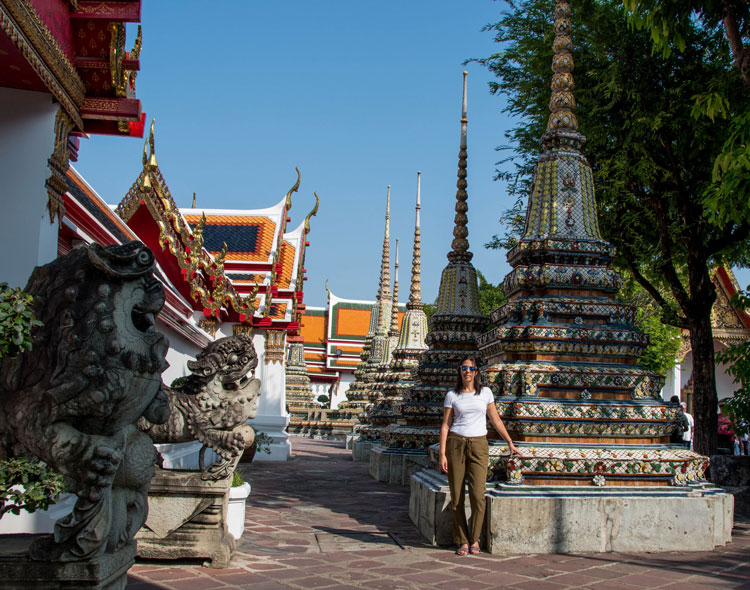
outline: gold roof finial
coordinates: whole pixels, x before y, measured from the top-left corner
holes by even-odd
[[[194,210],[196,207],[196,192],[193,192],[192,207]]]
[[[398,272],[399,264],[398,260],[399,244],[399,240],[397,237],[396,242],[395,256],[394,277],[394,283],[391,314],[390,327],[389,336],[398,336],[399,332],[398,325]]]
[[[406,306],[410,309],[422,309],[423,305],[421,302],[421,240],[420,221],[421,199],[421,171],[418,171],[417,191],[416,200],[416,215],[414,235],[411,282],[409,302]]]
[[[453,234],[454,238],[451,245],[452,249],[447,255],[450,262],[470,262],[474,254],[468,251],[469,245],[468,239],[467,216],[468,207],[467,200],[467,153],[467,81],[468,71],[463,71],[463,90],[460,143],[457,189],[455,210],[456,214],[454,219],[455,223]]]
[[[304,223],[305,235],[309,234],[311,230],[310,225],[310,221],[311,217],[316,215],[318,210],[319,204],[319,199],[318,195],[314,191],[315,200],[316,198],[316,203],[314,207],[306,217]]]
[[[153,118],[151,123],[148,141],[150,149],[150,155],[148,163],[149,168],[156,169],[158,166],[155,154],[155,140],[154,136],[155,118]]]
[[[292,206],[291,196],[293,192],[297,192],[299,188],[301,180],[301,175],[298,167],[294,167],[297,173],[297,180],[293,187],[288,191],[286,195],[286,199],[285,203],[286,211],[290,210]]]

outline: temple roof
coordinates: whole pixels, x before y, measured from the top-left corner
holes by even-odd
[[[41,0],[13,1],[0,3],[0,15],[3,25],[0,29],[0,54],[6,67],[0,68],[0,87],[46,92],[51,94],[71,121],[76,134],[99,133],[142,137],[144,116],[140,102],[135,96],[135,81],[140,65],[139,59],[142,41],[140,28],[130,51],[126,50],[125,24],[139,22],[141,17],[141,0],[100,1],[96,0],[57,1]]]
[[[353,372],[359,362],[363,346],[370,327],[371,313],[376,302],[341,298],[329,291],[328,307],[322,308],[307,308],[301,318],[301,335],[304,341],[305,360],[309,373]],[[399,330],[406,308],[405,303],[399,303],[398,322]]]

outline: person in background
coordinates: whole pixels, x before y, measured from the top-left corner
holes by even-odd
[[[487,418],[499,434],[508,444],[511,457],[518,452],[496,410],[493,394],[490,389],[482,386],[481,375],[475,358],[469,356],[457,367],[457,380],[454,389],[447,393],[444,403],[444,418],[441,426],[439,463],[441,471],[448,474],[453,520],[453,538],[458,547],[456,554],[462,556],[469,554],[475,555],[480,553],[479,538],[483,523],[485,510],[485,490],[489,461],[489,447],[487,439]],[[465,490],[464,481],[467,476],[469,497],[471,509],[471,528],[468,527],[465,511]]]
[[[683,414],[687,420],[688,426],[687,430],[684,431],[682,439],[687,448],[692,449],[693,447],[694,418],[687,411],[687,405],[686,401],[681,403]]]

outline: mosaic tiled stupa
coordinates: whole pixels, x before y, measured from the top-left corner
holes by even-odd
[[[370,322],[370,326],[357,367],[354,372],[355,380],[346,392],[347,400],[339,405],[339,409],[360,414],[373,402],[373,384],[385,361],[388,348],[388,330],[391,314],[392,298],[390,286],[390,185],[387,190],[387,197],[384,238],[379,279],[379,286],[375,303],[373,307]]]
[[[679,405],[663,402],[659,394],[665,380],[636,363],[647,343],[647,336],[634,325],[635,310],[616,298],[622,279],[612,267],[613,247],[601,237],[598,226],[592,169],[582,152],[585,138],[576,128],[570,10],[567,1],[556,2],[552,92],[547,130],[541,140],[543,150],[534,173],[523,236],[507,256],[512,269],[502,284],[509,301],[490,315],[494,328],[480,338],[480,350],[488,365],[484,376],[491,383],[499,413],[525,457],[509,460],[501,455],[506,445],[498,443],[491,448],[491,463],[502,480],[533,485],[680,485],[704,480],[707,459],[682,447],[669,446],[670,435],[679,425]]]
[[[429,332],[425,338],[425,344],[430,348],[421,354],[417,371],[417,384],[405,393],[403,402],[396,407],[402,424],[391,430],[382,434],[383,443],[390,448],[421,449],[438,441],[445,395],[455,384],[457,367],[463,358],[469,355],[478,356],[477,338],[486,326],[487,320],[479,310],[477,273],[471,262],[473,255],[469,250],[467,222],[467,120],[466,72],[464,72],[461,129],[454,231],[451,251],[447,255],[449,262],[442,273],[435,313],[429,319]]]
[[[399,336],[398,311],[398,270],[399,266],[398,262],[399,242],[397,238],[394,263],[394,274],[392,302],[388,334],[386,341],[386,348],[381,362],[376,371],[372,376],[372,382],[370,388],[370,404],[359,416],[360,425],[358,430],[361,441],[376,441],[380,439],[380,432],[387,423],[384,419],[385,389],[390,378],[393,353],[397,345]]]
[[[302,408],[320,407],[315,401],[310,379],[305,362],[304,355],[304,344],[301,342],[293,342],[288,344],[287,351],[287,362],[285,370],[286,374],[286,402],[289,407]]]
[[[397,335],[398,339],[393,351],[390,366],[381,388],[382,400],[370,409],[371,422],[381,428],[377,438],[382,438],[383,430],[392,431],[397,427],[399,418],[395,411],[395,406],[401,403],[409,389],[416,384],[416,372],[420,356],[427,348],[425,341],[427,333],[427,320],[421,298],[421,231],[420,226],[421,194],[421,172],[418,172],[415,225],[409,301]],[[392,321],[392,332],[394,326]]]

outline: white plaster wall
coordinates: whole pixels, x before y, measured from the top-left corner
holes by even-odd
[[[57,257],[57,221],[51,225],[46,209],[47,197],[45,182],[50,175],[47,163],[54,147],[54,123],[57,107],[48,93],[0,88],[0,202],[3,208],[0,218],[0,250],[6,254],[0,269],[0,282],[6,282],[13,286],[24,286],[34,266],[48,262]]]
[[[177,378],[189,375],[190,371],[187,367],[187,361],[195,359],[196,355],[200,352],[200,348],[190,341],[161,322],[157,317],[156,324],[156,328],[167,336],[169,343],[169,348],[166,359],[170,366],[162,374],[162,382],[169,385]]]
[[[354,381],[354,377],[353,373],[342,373],[340,382],[339,382],[337,391],[335,393],[332,404],[331,408],[337,408],[339,404],[346,400],[346,393],[351,385]]]

